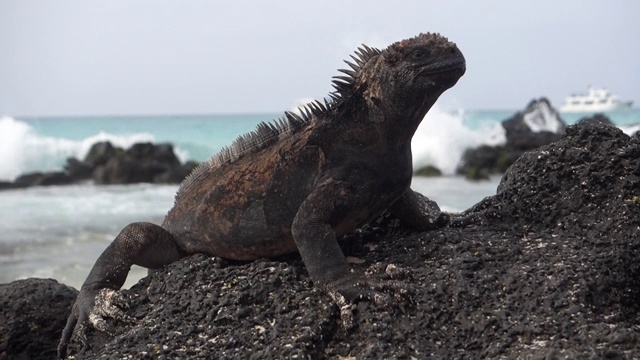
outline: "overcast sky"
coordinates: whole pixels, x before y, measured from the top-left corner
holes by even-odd
[[[322,98],[331,90],[331,78],[360,43],[380,47],[428,31],[441,33],[459,45],[467,60],[467,74],[441,98],[444,107],[471,109],[521,109],[533,97],[548,96],[557,107],[570,92],[585,91],[588,84],[606,87],[623,97],[640,103],[640,1],[633,0],[439,1],[377,1],[288,1],[94,0],[0,0],[0,115],[80,115],[280,112],[290,108],[299,98]]]

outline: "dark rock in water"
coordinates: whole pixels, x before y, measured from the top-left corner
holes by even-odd
[[[81,161],[75,158],[68,158],[66,164],[64,168],[65,173],[67,174],[76,181],[90,179],[94,167],[90,163],[85,161]]]
[[[28,279],[15,281],[7,284],[0,284],[0,359],[55,359],[57,346],[62,330],[66,323],[66,316],[70,311],[77,295],[78,291],[51,279]]]
[[[171,167],[180,165],[180,162],[173,150],[173,145],[166,143],[156,145],[151,143],[137,143],[126,150],[126,154],[140,161],[155,163],[159,166],[166,167]]]
[[[532,101],[523,112],[518,112],[502,123],[506,136],[506,145],[494,146],[483,145],[474,149],[468,149],[463,155],[460,165],[456,171],[470,179],[481,178],[490,174],[500,174],[505,172],[522,154],[558,140],[564,133],[566,126],[556,111],[544,97],[540,99]],[[581,119],[580,122],[592,122],[613,125],[610,119],[602,114],[595,114],[594,116]]]
[[[96,168],[93,172],[93,179],[98,184],[126,184],[146,182],[151,183],[158,182],[158,180],[166,180],[160,182],[167,182],[167,180],[176,180],[178,174],[183,174],[183,169],[178,158],[173,151],[173,146],[169,144],[165,144],[155,145],[151,143],[137,143],[123,153],[110,157],[105,164]]]
[[[96,184],[127,184],[141,182],[152,182],[153,174],[149,175],[148,173],[148,169],[140,167],[136,161],[129,156],[117,156],[109,159],[104,165],[96,167],[93,172],[92,178]]]
[[[30,173],[19,176],[14,182],[15,187],[19,188],[23,187],[38,186],[67,185],[72,183],[73,179],[68,175],[64,172],[49,172],[45,173],[39,172],[33,172],[35,173]]]
[[[469,168],[464,175],[467,180],[477,181],[484,180],[489,180],[490,178],[490,174],[486,169],[478,168]]]
[[[39,172],[22,175],[13,182],[0,182],[0,190],[34,186],[65,185],[93,179],[96,184],[104,184],[161,183],[180,183],[198,164],[194,162],[189,162],[183,165],[174,153],[172,144],[137,143],[127,150],[115,147],[109,142],[100,142],[93,145],[83,161],[73,158],[68,158],[63,172]]]
[[[506,141],[505,145],[495,146],[483,145],[477,148],[466,150],[456,172],[472,179],[479,174],[487,175],[504,173],[515,160],[525,152],[550,143],[559,139],[564,132],[566,125],[558,113],[546,98],[530,101],[525,110],[516,113],[510,118],[503,121],[501,126],[505,129]]]
[[[125,292],[130,298],[129,314],[137,320],[132,325],[113,322],[115,337],[90,330],[85,349],[74,339],[69,350],[77,359],[168,358],[418,358],[522,359],[591,358],[640,359],[640,138],[630,138],[616,128],[600,124],[583,123],[567,127],[562,139],[521,156],[506,173],[495,196],[489,197],[467,211],[469,215],[483,220],[483,225],[411,233],[388,213],[342,240],[341,245],[356,271],[367,271],[374,277],[387,279],[385,269],[390,263],[407,270],[403,280],[413,289],[412,302],[386,310],[370,302],[359,302],[355,310],[356,328],[347,332],[341,327],[339,311],[325,294],[314,289],[298,255],[247,263],[231,262],[200,255],[189,256],[158,271]],[[16,319],[24,315],[22,310],[11,308]],[[68,309],[58,314],[62,322],[68,314]],[[28,290],[22,296],[29,301]]]
[[[84,162],[88,164],[90,167],[94,168],[97,166],[105,164],[111,157],[117,156],[118,152],[123,152],[117,150],[109,141],[94,143],[85,157]]]
[[[0,182],[0,190],[12,189],[16,188],[16,186],[13,182],[1,181]]]
[[[465,151],[463,158],[464,165],[460,166],[456,172],[463,175],[468,179],[474,180],[487,178],[492,174],[504,173],[508,168],[523,152],[521,151],[500,146],[495,146],[483,145],[477,148]]]
[[[171,168],[166,170],[158,175],[154,176],[153,183],[164,183],[168,184],[173,183],[179,183],[187,177],[200,163],[193,161],[188,161],[187,163],[177,166]]]
[[[413,175],[420,176],[433,177],[442,176],[442,171],[436,167],[432,165],[428,165],[418,169]]]
[[[507,142],[506,147],[516,150],[527,151],[552,142],[558,140],[564,132],[566,125],[557,112],[546,98],[539,98],[541,99],[531,101],[527,106],[524,111],[518,112],[508,119],[502,122],[502,125],[505,130]]]

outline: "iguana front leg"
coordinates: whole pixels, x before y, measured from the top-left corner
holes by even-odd
[[[353,189],[345,183],[329,180],[309,195],[299,208],[292,225],[292,235],[311,278],[316,286],[329,294],[340,308],[343,325],[347,328],[353,327],[353,316],[351,311],[354,302],[363,299],[373,300],[378,304],[389,305],[391,297],[381,290],[390,290],[399,293],[407,293],[408,287],[397,281],[385,281],[369,278],[351,269],[337,242],[336,229],[349,228],[356,225],[368,215],[365,209],[370,206],[369,191],[365,188]]]
[[[123,229],[97,260],[87,278],[82,286],[62,334],[58,349],[58,358],[64,358],[71,338],[74,333],[83,341],[85,325],[89,324],[102,331],[109,331],[104,318],[109,317],[124,320],[129,319],[121,308],[126,306],[126,302],[118,291],[124,283],[129,272],[131,265],[137,265],[152,269],[156,269],[180,259],[182,255],[171,234],[161,227],[150,223],[132,223]]]

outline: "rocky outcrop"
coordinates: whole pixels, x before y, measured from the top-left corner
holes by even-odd
[[[640,240],[640,183],[640,137],[630,137],[616,127],[593,121],[582,121],[577,125],[568,127],[566,134],[561,140],[525,154],[506,171],[497,190],[502,212],[501,219],[526,229],[551,231],[564,235],[584,235],[596,243],[611,242],[614,237],[630,236]]]
[[[457,172],[471,179],[478,179],[487,178],[491,174],[502,174],[520,156],[525,152],[550,143],[559,139],[564,132],[566,125],[558,113],[546,98],[541,98],[530,102],[524,110],[516,113],[510,118],[502,122],[506,137],[505,145],[493,146],[484,145],[474,149],[469,149],[464,153]]]
[[[12,182],[0,182],[0,189],[22,188],[34,186],[66,185],[91,180],[98,184],[165,183],[180,183],[198,164],[194,162],[181,163],[175,154],[171,144],[136,143],[128,149],[116,148],[109,142],[100,142],[93,145],[83,161],[73,158],[68,158],[63,171],[30,173],[22,175]]]
[[[599,113],[597,114],[592,115],[594,116],[584,118],[579,121],[582,122],[592,122],[599,123],[612,126],[614,125],[612,121],[606,116],[603,114]]]
[[[550,143],[559,139],[564,132],[566,125],[558,113],[546,98],[541,98],[536,100],[532,100],[523,111],[518,112],[508,119],[502,122],[502,125],[505,130],[506,138],[506,146],[513,149],[527,151]]]
[[[64,314],[70,311],[79,291],[50,279],[29,279],[15,281],[8,284],[0,284],[0,359],[55,359],[57,345],[62,330],[66,322]]]
[[[506,171],[497,193],[466,211],[484,221],[482,225],[417,233],[408,231],[387,214],[340,242],[355,269],[385,279],[385,266],[392,263],[408,271],[404,280],[413,290],[411,303],[400,303],[390,312],[368,302],[357,303],[355,329],[346,332],[341,326],[339,311],[325,294],[314,289],[298,255],[275,259],[241,263],[194,255],[161,269],[126,292],[130,297],[130,313],[136,320],[134,324],[113,323],[115,336],[90,331],[85,349],[75,341],[69,350],[77,359],[166,358],[392,358],[478,358],[489,359],[598,358],[631,359],[640,357],[640,181],[640,136],[629,137],[616,128],[589,122],[567,127],[562,139],[524,154]],[[32,299],[28,291],[23,292],[24,301],[48,306],[42,299]],[[20,318],[23,311],[0,309]],[[65,320],[68,312],[60,310],[59,321]],[[38,319],[29,320],[36,328]]]
[[[89,164],[95,164],[91,175],[93,180],[98,184],[127,184],[144,182],[149,183],[179,183],[195,166],[191,163],[183,166],[173,151],[172,145],[168,144],[137,143],[125,151],[117,149],[112,150],[108,147],[94,152],[89,152],[88,160],[84,161]]]
[[[432,165],[428,165],[418,169],[414,172],[414,176],[433,177],[437,177],[442,176],[442,171],[436,167]]]
[[[12,184],[16,187],[42,186],[63,185],[67,185],[73,183],[75,180],[68,174],[64,172],[56,171],[58,172],[39,172],[31,173],[19,176]]]

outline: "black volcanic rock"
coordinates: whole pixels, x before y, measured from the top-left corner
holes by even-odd
[[[7,284],[0,284],[0,359],[55,359],[57,345],[61,333],[66,323],[65,313],[69,313],[79,291],[50,279],[34,279],[20,280]]]
[[[581,122],[577,125],[567,127],[567,133],[561,140],[527,153],[517,160],[505,173],[497,190],[502,206],[503,218],[526,229],[541,229],[557,231],[563,234],[584,235],[596,241],[609,241],[623,230],[623,236],[633,235],[640,238],[640,231],[628,233],[629,228],[640,229],[640,141],[625,134],[618,128],[597,122]]]
[[[613,126],[614,125],[612,121],[605,115],[601,113],[597,113],[590,117],[585,117],[578,121],[583,122],[593,122],[600,123]]]
[[[165,267],[126,291],[131,303],[129,314],[137,319],[134,324],[113,323],[115,336],[89,331],[86,349],[74,341],[69,351],[79,359],[166,358],[359,358],[452,358],[515,359],[596,358],[633,359],[640,356],[640,137],[629,137],[616,128],[597,123],[582,123],[568,127],[562,139],[524,154],[506,171],[497,193],[466,212],[483,220],[483,225],[411,233],[388,213],[342,240],[341,245],[356,271],[367,271],[377,278],[388,278],[384,270],[389,263],[407,270],[403,280],[414,290],[410,304],[401,302],[391,310],[380,309],[368,301],[356,304],[356,328],[349,332],[341,328],[338,310],[324,293],[315,290],[298,255],[239,264],[196,254]],[[68,310],[63,307],[55,314],[64,322]],[[15,320],[23,316],[23,312],[11,307]],[[25,290],[20,301],[29,302],[30,292]]]

